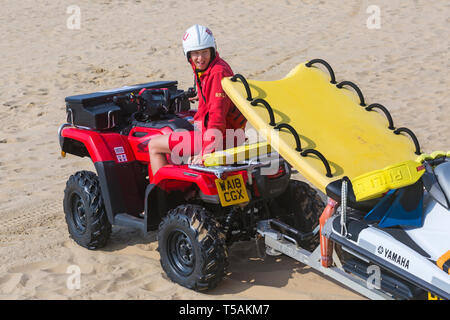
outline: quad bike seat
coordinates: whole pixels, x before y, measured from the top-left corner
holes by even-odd
[[[173,130],[180,129],[184,129],[190,131],[194,131],[194,126],[187,120],[179,117],[173,114],[168,114],[162,119],[153,120],[149,121],[144,121],[134,120],[132,126],[135,127],[140,127],[160,129],[164,127],[168,127]]]

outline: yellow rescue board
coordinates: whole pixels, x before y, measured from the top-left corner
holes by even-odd
[[[374,110],[368,111],[360,105],[360,100],[352,89],[345,87],[339,88],[330,82],[330,76],[316,66],[308,67],[303,63],[296,66],[284,79],[273,81],[265,81],[247,80],[252,97],[250,100],[241,79],[234,81],[229,77],[222,79],[222,86],[226,93],[250,123],[267,141],[275,150],[316,187],[326,193],[327,184],[346,176],[351,179],[372,171],[400,162],[416,159],[415,147],[409,136],[402,134],[394,134],[388,127],[388,121],[384,115]],[[269,125],[270,117],[268,109],[258,98],[267,102],[273,111],[274,124],[287,124],[297,132],[300,142],[300,147],[288,128],[275,129],[275,125]],[[302,155],[295,149],[299,147],[303,150],[312,149],[323,155],[329,164],[332,177],[327,177],[324,162],[315,154]]]
[[[218,151],[208,154],[203,157],[203,163],[205,167],[217,166],[236,163],[256,157],[264,155],[271,152],[270,145],[266,142],[257,142],[259,143],[248,144],[228,149],[222,151]]]

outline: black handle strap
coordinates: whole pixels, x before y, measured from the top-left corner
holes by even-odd
[[[234,74],[236,75],[232,76],[230,80],[236,83],[237,79],[240,79],[244,86],[247,94],[247,99],[248,101],[252,101],[253,99],[252,97],[250,88],[247,81],[246,81],[245,77],[240,74]]]
[[[269,113],[270,119],[269,125],[274,126],[276,125],[273,111],[270,105],[266,100],[262,99],[256,99],[249,103],[253,106],[255,106],[259,103],[263,104]]]
[[[330,83],[335,84],[336,84],[335,75],[333,70],[329,64],[324,60],[320,59],[314,59],[304,64],[308,67],[310,67],[314,64],[319,63],[325,66],[327,69],[330,75],[331,79]]]
[[[360,105],[362,106],[366,106],[364,99],[364,97],[361,91],[357,85],[352,82],[348,81],[343,81],[336,85],[336,87],[340,89],[344,86],[347,85],[352,87],[357,93],[360,99]]]
[[[393,122],[393,120],[388,110],[383,105],[376,103],[372,104],[369,105],[369,106],[365,108],[368,111],[370,111],[375,108],[382,110],[385,115],[387,119],[389,124],[388,128],[391,130],[394,130],[395,128]]]
[[[326,176],[331,178],[332,176],[330,167],[328,162],[324,156],[318,151],[313,149],[308,149],[301,152],[301,156],[306,156],[311,153],[314,154],[319,157],[319,158],[323,163],[326,169]]]
[[[398,135],[399,134],[402,132],[404,132],[408,134],[410,136],[414,143],[416,149],[415,153],[416,155],[420,155],[421,154],[419,142],[417,138],[413,132],[409,129],[404,127],[400,127],[402,128],[399,128],[394,131],[393,132]]]
[[[302,151],[300,139],[298,134],[294,128],[288,124],[284,123],[281,123],[274,127],[274,129],[281,130],[282,128],[286,128],[287,129],[291,132],[295,139],[296,143],[296,148],[295,150],[300,152]]]

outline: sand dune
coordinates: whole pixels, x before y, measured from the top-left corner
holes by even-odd
[[[425,152],[449,148],[450,127],[449,88],[449,4],[443,1],[377,1],[381,14],[380,30],[367,28],[369,1],[329,1],[183,1],[76,1],[81,13],[80,29],[67,29],[69,1],[24,1],[4,2],[0,15],[2,30],[0,109],[0,299],[361,299],[361,297],[286,256],[259,259],[252,241],[230,247],[230,273],[218,288],[206,294],[192,292],[169,281],[160,267],[155,233],[143,236],[138,232],[124,228],[114,228],[110,243],[100,251],[89,251],[79,247],[69,238],[62,209],[63,190],[68,177],[77,170],[94,170],[91,161],[71,156],[61,158],[56,131],[66,118],[64,100],[66,96],[157,80],[178,80],[182,89],[192,86],[192,73],[182,53],[181,37],[185,29],[195,23],[208,25],[215,33],[220,54],[227,60],[235,71],[254,79],[265,80],[281,78],[299,63],[314,58],[323,58],[333,66],[338,79],[355,81],[364,92],[367,101],[381,103],[389,108],[397,126],[405,126],[415,131]],[[77,290],[67,288],[68,268],[74,265],[81,269],[81,287]]]

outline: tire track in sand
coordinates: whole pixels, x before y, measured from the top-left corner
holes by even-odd
[[[42,226],[46,224],[50,224],[52,219],[47,218],[63,215],[63,207],[61,201],[53,200],[48,200],[36,206],[30,205],[13,209],[0,213],[0,235],[12,233],[18,229],[25,228],[32,228],[38,226]]]

